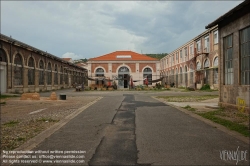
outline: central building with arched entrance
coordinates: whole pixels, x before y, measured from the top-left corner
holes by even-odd
[[[116,51],[111,53],[101,56],[94,58],[89,59],[88,64],[88,76],[91,78],[96,77],[95,81],[91,80],[87,81],[89,86],[93,84],[104,85],[108,84],[106,80],[112,80],[112,85],[115,82],[119,90],[120,89],[129,89],[132,83],[133,86],[145,84],[145,80],[147,80],[149,86],[153,86],[156,84],[151,82],[153,80],[160,79],[160,72],[159,74],[160,67],[159,60],[148,56],[131,51]]]

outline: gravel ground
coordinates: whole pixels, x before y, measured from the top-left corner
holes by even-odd
[[[161,98],[167,101],[168,102],[199,102],[199,101],[211,99],[216,98],[219,96],[217,95],[211,95],[195,96],[186,96],[182,95],[184,96],[158,96],[158,98]]]
[[[16,148],[25,142],[29,139],[35,136],[41,132],[75,111],[79,108],[93,101],[99,97],[94,96],[88,97],[87,96],[69,97],[67,95],[67,100],[60,100],[52,101],[47,98],[43,97],[39,100],[36,101],[32,100],[20,100],[20,98],[10,98],[5,100],[6,104],[1,106],[1,141],[2,149],[7,150],[11,150]]]

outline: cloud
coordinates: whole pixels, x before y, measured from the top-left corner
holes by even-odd
[[[67,52],[65,53],[60,57],[63,58],[72,58],[73,60],[80,59],[83,57],[80,55],[76,55],[75,53]]]
[[[205,31],[205,26],[241,2],[241,1],[179,1],[34,1],[24,1],[20,2],[16,1],[3,1],[1,4],[1,33],[9,35],[16,39],[60,57],[65,55],[69,55],[75,58],[89,58],[102,55],[119,50],[129,50],[146,53],[157,53],[170,52]]]

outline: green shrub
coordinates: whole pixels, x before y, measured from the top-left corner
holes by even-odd
[[[206,84],[202,86],[200,90],[210,90],[210,85]]]

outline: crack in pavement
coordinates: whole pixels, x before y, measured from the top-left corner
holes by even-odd
[[[129,104],[134,101],[134,95],[124,95],[125,97],[119,108],[113,118],[111,123],[105,130],[105,134],[97,148],[95,153],[90,160],[88,164],[91,166],[94,165],[137,165],[137,149],[136,145],[135,124],[135,108],[136,110],[135,104]]]

